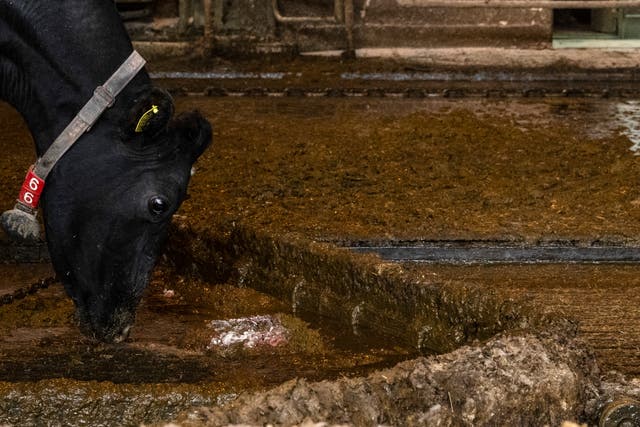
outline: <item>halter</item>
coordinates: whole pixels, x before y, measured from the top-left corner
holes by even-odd
[[[30,240],[35,240],[39,239],[40,229],[39,224],[36,218],[38,203],[48,175],[59,160],[83,134],[89,130],[107,108],[112,106],[116,97],[145,65],[145,61],[135,49],[125,61],[103,85],[96,88],[93,95],[46,151],[28,171],[21,189],[14,209],[4,212],[0,217],[0,222],[7,233],[14,238]]]

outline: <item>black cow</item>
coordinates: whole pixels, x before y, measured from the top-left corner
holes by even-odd
[[[148,75],[143,69],[123,90],[116,101],[59,161],[48,176],[41,201],[48,245],[55,270],[75,304],[81,327],[86,334],[107,342],[119,342],[126,338],[135,316],[135,309],[147,284],[171,217],[185,197],[192,164],[211,142],[211,126],[198,112],[186,113],[172,120],[173,104],[168,94],[152,86]],[[52,142],[92,96],[95,88],[104,83],[132,52],[132,44],[121,22],[113,0],[0,0],[0,97],[15,107],[24,118],[34,138],[38,156],[42,156]],[[159,107],[142,129],[135,130],[143,114],[151,109],[153,104]]]

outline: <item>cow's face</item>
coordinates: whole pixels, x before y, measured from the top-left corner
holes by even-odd
[[[207,121],[194,111],[171,120],[173,107],[169,97],[158,90],[142,96],[124,119],[116,120],[117,125],[105,124],[98,126],[63,158],[49,177],[43,198],[47,238],[53,264],[67,291],[74,301],[81,327],[86,334],[107,342],[119,342],[126,338],[135,316],[135,311],[165,236],[171,217],[185,198],[192,165],[211,141],[211,128]],[[139,120],[153,105],[159,106],[146,125],[139,126]]]

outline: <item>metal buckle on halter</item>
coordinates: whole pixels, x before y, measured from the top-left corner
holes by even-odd
[[[115,98],[109,91],[108,88],[107,90],[103,85],[97,87],[94,91],[94,95],[97,95],[98,98],[102,100],[104,105],[105,105],[105,109],[110,107],[114,104]]]

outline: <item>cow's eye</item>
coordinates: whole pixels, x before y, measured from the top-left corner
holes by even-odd
[[[167,212],[170,207],[170,203],[165,197],[161,196],[154,196],[149,199],[148,204],[148,208],[150,213],[154,216],[160,216]]]

